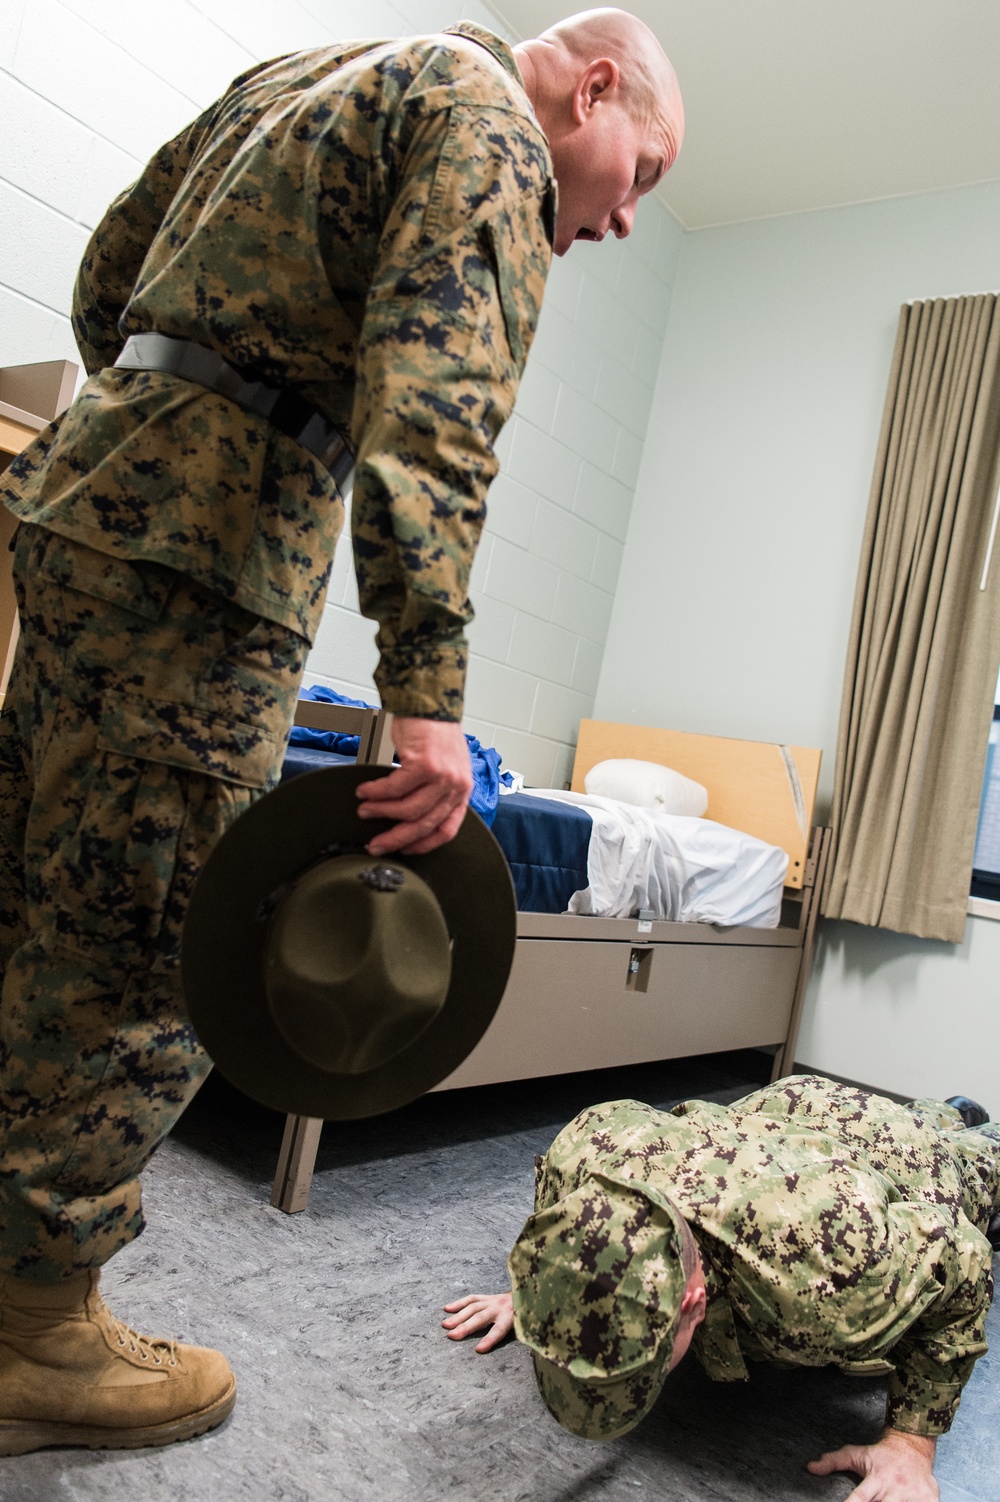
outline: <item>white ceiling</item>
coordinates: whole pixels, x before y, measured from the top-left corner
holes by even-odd
[[[1000,0],[632,0],[622,5],[655,30],[678,72],[685,102],[687,130],[682,154],[661,185],[658,194],[687,229],[1000,180]],[[495,13],[520,37],[531,36],[589,4],[585,0],[486,0]]]

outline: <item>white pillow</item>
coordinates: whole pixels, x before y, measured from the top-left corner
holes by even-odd
[[[708,793],[702,785],[665,766],[635,759],[609,759],[596,765],[584,776],[586,792],[670,814],[701,817],[708,807]]]

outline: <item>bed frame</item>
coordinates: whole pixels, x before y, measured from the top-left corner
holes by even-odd
[[[463,1064],[435,1089],[444,1090],[750,1047],[776,1047],[772,1079],[792,1070],[831,832],[811,825],[821,754],[815,750],[584,720],[581,724],[571,788],[582,793],[588,769],[609,757],[631,757],[665,764],[705,785],[710,798],[706,816],[781,846],[790,856],[780,926],[773,930],[658,921],[646,916],[624,919],[519,912],[514,963],[501,1004],[487,1032]],[[323,1122],[317,1119],[288,1116],[270,1203],[291,1214],[305,1209]],[[391,717],[370,711],[367,742],[362,734],[362,760],[391,760]],[[348,729],[344,709],[303,700],[296,720],[325,728]]]

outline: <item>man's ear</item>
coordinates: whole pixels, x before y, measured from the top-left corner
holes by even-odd
[[[683,1315],[697,1314],[700,1320],[704,1312],[707,1299],[705,1284],[701,1283],[694,1291],[690,1287],[686,1289],[679,1312]]]
[[[583,125],[592,112],[595,104],[617,87],[621,75],[618,66],[612,59],[603,58],[596,60],[587,66],[577,81],[573,96],[573,116],[576,124]]]

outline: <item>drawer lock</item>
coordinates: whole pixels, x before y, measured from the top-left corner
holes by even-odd
[[[629,958],[625,986],[626,990],[641,993],[647,993],[653,955],[653,947],[631,947]]]

